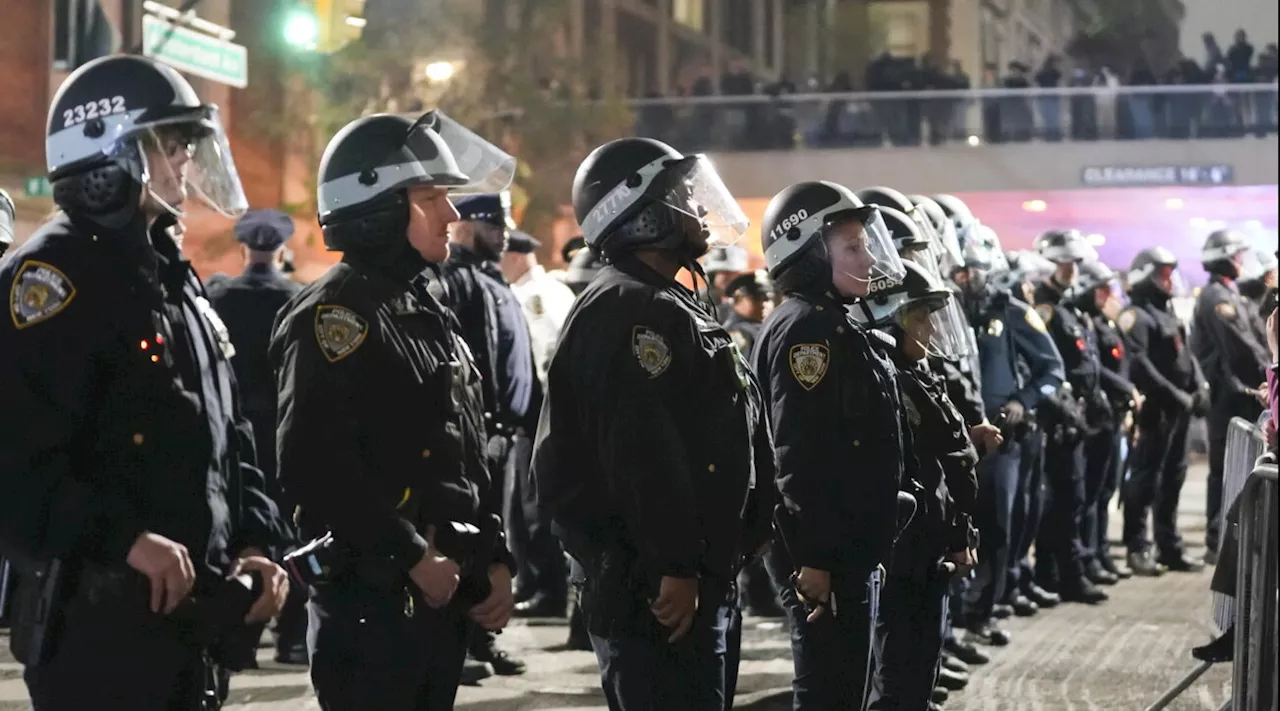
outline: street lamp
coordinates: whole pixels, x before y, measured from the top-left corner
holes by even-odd
[[[436,83],[448,81],[453,75],[455,70],[452,62],[444,61],[438,61],[427,64],[425,68],[425,74],[429,81]]]
[[[286,17],[283,29],[284,39],[290,45],[307,49],[316,49],[319,35],[319,24],[315,15],[305,10],[293,10]]]

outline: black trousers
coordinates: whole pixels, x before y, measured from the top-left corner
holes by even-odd
[[[1206,500],[1206,548],[1217,552],[1222,521],[1223,483],[1226,443],[1230,420],[1234,417],[1240,417],[1254,423],[1262,410],[1262,406],[1252,397],[1227,393],[1213,399],[1207,420],[1209,452],[1209,473]]]
[[[1050,436],[1045,449],[1045,478],[1048,485],[1048,496],[1040,530],[1036,540],[1037,556],[1036,565],[1037,577],[1047,582],[1065,582],[1079,580],[1083,575],[1084,548],[1080,536],[1080,526],[1084,508],[1085,486],[1084,448],[1082,442],[1056,442]]]
[[[513,437],[504,469],[505,475],[504,517],[507,536],[516,565],[517,599],[526,599],[539,592],[558,602],[566,603],[568,594],[568,568],[565,555],[558,540],[552,533],[550,517],[538,507],[530,473],[533,442],[528,435],[520,433]]]
[[[876,662],[869,708],[873,711],[927,711],[939,668],[949,603],[948,594],[950,580],[933,576],[925,579],[903,578],[890,575],[887,579],[880,607],[876,630],[877,646],[875,652]]]
[[[1181,490],[1186,478],[1189,416],[1184,412],[1175,412],[1152,407],[1143,409],[1138,416],[1138,440],[1130,458],[1129,472],[1122,484],[1122,499],[1124,503],[1124,540],[1129,552],[1146,552],[1151,546],[1147,531],[1149,512],[1154,523],[1154,540],[1161,556],[1173,558],[1181,555],[1183,550],[1181,537],[1177,529],[1177,513]]]
[[[979,486],[973,522],[981,533],[978,555],[978,564],[965,595],[965,611],[966,623],[978,624],[989,619],[995,602],[1003,597],[1009,572],[1013,538],[1012,520],[1016,506],[1022,448],[1018,442],[1006,443],[1004,449],[984,457],[977,465]]]
[[[878,569],[865,576],[851,571],[834,571],[831,575],[831,589],[837,603],[837,615],[827,609],[813,622],[806,621],[809,611],[790,584],[781,591],[782,601],[788,613],[794,670],[793,689],[793,711],[861,711],[865,706],[871,685],[874,621],[878,615],[883,571]]]
[[[1031,428],[1021,440],[1022,447],[1019,467],[1018,484],[1014,499],[1014,508],[1011,520],[1011,535],[1007,583],[999,602],[1007,602],[1034,581],[1034,570],[1029,554],[1040,529],[1046,501],[1044,478],[1044,454],[1045,434],[1038,428]]]
[[[150,612],[145,594],[132,595],[98,591],[91,595],[83,589],[72,598],[66,611],[65,626],[52,659],[42,667],[25,669],[24,677],[35,711],[83,711],[87,709],[128,709],[132,711],[212,711],[220,707],[217,671],[200,648],[183,641],[165,617]]]
[[[1108,505],[1115,491],[1119,463],[1121,431],[1118,424],[1104,429],[1084,440],[1084,497],[1080,529],[1080,537],[1083,547],[1084,561],[1101,560],[1109,555],[1107,539]]]
[[[373,588],[351,579],[313,591],[309,606],[308,646],[311,658],[311,679],[323,711],[445,711],[452,709],[465,657],[467,623],[460,604],[456,601],[437,611],[429,607],[415,588],[412,592]]]

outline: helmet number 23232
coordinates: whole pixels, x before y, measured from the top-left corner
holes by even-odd
[[[114,114],[126,113],[126,109],[124,97],[118,95],[113,97],[94,100],[63,110],[64,128],[79,124],[89,120]]]

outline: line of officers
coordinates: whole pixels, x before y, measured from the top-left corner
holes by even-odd
[[[1160,444],[1213,403],[1168,306],[1175,262],[1160,253],[1140,255],[1129,275],[1132,306],[1118,317],[1138,388],[1099,363],[1098,321],[1085,314],[1106,283],[1072,284],[1087,247],[1075,232],[1046,234],[1037,251],[1056,265],[1030,305],[1010,294],[1028,283],[959,200],[913,201],[882,188],[858,194],[831,182],[801,182],[773,198],[760,230],[769,280],[781,300],[759,329],[722,327],[708,290],[688,290],[676,278],[682,270],[708,281],[698,259],[744,234],[748,222],[708,160],[647,139],[618,139],[593,150],[575,176],[572,199],[589,256],[602,264],[571,306],[542,379],[503,376],[520,331],[498,327],[513,309],[483,283],[510,236],[492,203],[514,176],[514,159],[437,110],[418,117],[374,115],[354,120],[330,140],[317,173],[319,216],[326,245],[343,260],[274,310],[265,354],[275,381],[274,420],[242,398],[236,344],[209,297],[226,302],[241,286],[222,279],[207,291],[180,252],[181,205],[192,196],[230,217],[247,208],[218,114],[171,68],[126,55],[89,62],[65,80],[51,107],[46,151],[59,214],[0,263],[11,319],[0,321],[0,545],[23,582],[12,640],[35,708],[211,709],[221,705],[229,672],[250,666],[260,625],[286,608],[290,587],[307,589],[306,655],[322,709],[451,709],[469,648],[479,659],[514,613],[512,518],[532,550],[528,609],[554,608],[563,550],[571,557],[579,611],[611,709],[729,709],[735,695],[741,627],[737,575],[762,564],[790,621],[796,708],[930,708],[944,654],[981,659],[976,647],[949,634],[949,618],[985,643],[1008,642],[995,618],[1061,599],[1098,603],[1108,564],[1099,498],[1087,497],[1086,442],[1146,390],[1132,480],[1146,477],[1125,500],[1130,564],[1147,561],[1145,509],[1156,508],[1158,560],[1189,570],[1172,523],[1186,453]],[[1236,340],[1252,322],[1223,267],[1223,302],[1198,311],[1220,375],[1232,372],[1240,398],[1254,393]],[[244,223],[245,246],[265,232],[271,215]],[[1223,257],[1209,263],[1239,263],[1231,236],[1218,236]],[[477,193],[461,233],[457,196]],[[1109,380],[1117,397],[1104,414],[1095,399]],[[259,441],[274,428],[275,475]],[[519,447],[528,448],[529,472],[517,472]]]

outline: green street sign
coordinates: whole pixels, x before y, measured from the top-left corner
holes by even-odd
[[[42,176],[26,177],[24,183],[24,192],[27,197],[48,197],[52,196],[52,187],[47,177]]]
[[[226,41],[173,24],[153,15],[143,15],[143,53],[178,70],[238,88],[246,88],[248,80],[247,53],[245,46]]]

